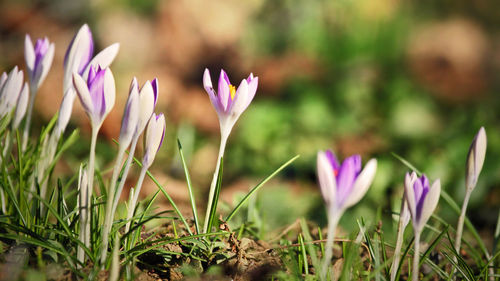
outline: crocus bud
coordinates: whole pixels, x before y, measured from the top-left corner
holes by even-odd
[[[319,151],[317,158],[317,170],[319,183],[322,195],[330,211],[334,211],[341,213],[346,209],[355,204],[364,196],[373,181],[376,171],[377,163],[376,159],[370,159],[362,170],[361,157],[358,155],[354,155],[345,159],[343,163],[339,164],[334,154],[329,150],[325,152]]]
[[[139,118],[136,131],[135,133],[138,137],[144,130],[150,119],[154,111],[157,102],[158,92],[158,81],[155,77],[152,84],[149,80],[144,84],[139,93],[139,106],[140,104],[139,113]],[[136,79],[134,77],[131,87],[136,87],[138,90],[138,84]]]
[[[222,69],[221,71],[218,83],[218,89],[217,93],[213,88],[209,70],[205,69],[203,80],[204,87],[210,98],[211,102],[215,109],[218,115],[222,133],[228,135],[240,115],[244,112],[255,96],[258,84],[258,77],[254,77],[251,73],[247,79],[243,79],[237,88],[231,84],[226,72]]]
[[[27,82],[25,82],[22,90],[21,91],[18,99],[13,121],[12,125],[14,130],[16,130],[24,117],[25,116],[28,104],[29,96],[29,87]]]
[[[100,127],[105,118],[114,106],[115,100],[115,83],[114,78],[109,68],[103,69],[99,67],[95,70],[92,66],[89,70],[87,83],[78,73],[73,74],[73,82],[79,98],[91,122],[93,127]]]
[[[5,73],[2,77],[3,82],[0,89],[0,117],[2,117],[13,110],[15,105],[16,104],[23,85],[23,72],[19,70],[17,65],[9,74],[5,79]]]
[[[404,195],[407,203],[410,214],[415,232],[421,232],[426,223],[434,211],[439,200],[441,187],[439,178],[431,186],[427,177],[423,174],[419,179],[415,172],[407,173],[405,179],[405,191]]]
[[[477,184],[478,177],[482,169],[485,157],[486,150],[487,144],[487,139],[484,127],[481,127],[479,131],[476,135],[469,149],[467,160],[466,171],[466,189],[470,190],[474,189]]]
[[[143,165],[148,168],[150,167],[154,159],[162,144],[164,138],[165,132],[165,119],[163,114],[157,115],[153,113],[148,123],[145,138],[145,145],[143,161]]]
[[[139,94],[136,87],[131,87],[129,95],[124,112],[122,119],[121,129],[120,133],[119,142],[121,147],[125,148],[129,146],[131,142],[135,132],[139,118]]]
[[[25,38],[25,59],[27,67],[27,70],[30,81],[31,86],[36,90],[38,89],[45,79],[51,66],[54,56],[54,43],[50,43],[47,37],[43,39],[38,39],[34,47],[33,46],[30,36],[27,34]]]
[[[56,130],[58,135],[61,135],[65,130],[69,122],[71,116],[73,104],[76,97],[76,92],[74,88],[70,87],[66,92],[63,97],[59,110],[59,113],[58,118],[56,124]]]

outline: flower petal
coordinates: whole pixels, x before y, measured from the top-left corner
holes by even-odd
[[[104,86],[103,91],[105,103],[105,110],[104,117],[111,111],[115,104],[116,94],[115,82],[114,77],[110,69],[106,67],[104,77]]]
[[[337,189],[335,177],[333,173],[332,167],[325,152],[319,151],[317,155],[317,172],[319,184],[322,196],[328,206],[332,205],[333,202],[335,202],[336,192]]]
[[[88,78],[84,75],[88,73],[88,69],[92,66],[96,68],[99,66],[103,69],[108,68],[115,58],[118,53],[120,47],[119,43],[115,43],[107,47],[96,55],[88,64],[83,72],[84,74],[83,78],[86,79]]]
[[[13,122],[13,126],[14,130],[18,128],[21,122],[25,115],[27,109],[29,97],[29,87],[27,82],[25,82],[23,87],[19,95],[16,108]]]
[[[377,165],[377,159],[370,159],[366,164],[363,170],[359,174],[350,192],[345,200],[343,204],[343,208],[348,208],[352,206],[361,200],[368,190],[372,183],[376,173]]]
[[[226,73],[222,69],[221,71],[218,83],[218,88],[217,97],[221,105],[224,112],[228,112],[228,100],[230,97],[229,80]]]
[[[27,34],[26,33],[25,40],[25,47],[24,51],[25,55],[25,60],[27,68],[29,73],[33,73],[35,64],[35,53],[34,49],[30,36]]]
[[[76,97],[76,92],[71,86],[66,92],[63,97],[63,99],[60,106],[59,113],[56,125],[56,130],[58,135],[60,135],[64,132],[71,117],[74,101]]]
[[[248,92],[248,85],[246,79],[243,79],[237,89],[235,94],[235,98],[232,102],[232,104],[229,104],[227,109],[228,109],[232,117],[238,118],[243,112],[246,108],[247,104]]]
[[[433,184],[428,193],[423,203],[423,207],[421,208],[421,212],[419,220],[419,230],[421,230],[428,220],[434,211],[437,206],[440,196],[441,187],[439,178]]]
[[[94,111],[94,107],[92,99],[88,88],[86,83],[83,79],[78,73],[74,73],[73,76],[73,84],[75,88],[81,103],[83,107],[91,119],[92,123],[93,121],[93,116],[90,115]]]
[[[407,203],[410,213],[415,226],[416,214],[416,202],[414,188],[413,189],[414,184],[417,179],[417,176],[415,172],[410,173],[407,173],[405,177],[405,182],[404,189],[405,187],[404,197]]]
[[[223,112],[223,108],[222,105],[217,97],[212,85],[212,83],[209,70],[205,69],[203,77],[203,81],[204,87],[206,91],[209,96],[211,102],[214,107],[219,115]]]

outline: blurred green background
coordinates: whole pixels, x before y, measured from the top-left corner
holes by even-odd
[[[115,147],[110,140],[117,137],[128,85],[134,75],[142,82],[157,76],[160,82],[159,111],[164,111],[169,122],[167,140],[153,167],[153,172],[169,189],[175,199],[187,206],[187,194],[176,149],[176,137],[183,143],[197,191],[198,203],[203,204],[215,163],[219,139],[217,117],[202,86],[202,75],[205,67],[210,68],[214,84],[222,67],[235,84],[252,72],[259,77],[259,88],[253,102],[237,123],[230,138],[225,158],[223,200],[228,204],[296,153],[302,156],[277,179],[263,189],[255,203],[261,210],[258,220],[269,230],[291,223],[299,216],[307,216],[321,224],[325,223],[323,204],[316,185],[315,158],[318,150],[332,148],[341,159],[355,153],[361,154],[365,162],[375,156],[379,162],[376,179],[366,198],[346,214],[341,225],[349,231],[357,227],[353,219],[362,216],[372,222],[378,209],[387,220],[399,207],[406,168],[390,153],[397,153],[434,179],[440,178],[444,189],[460,204],[464,195],[464,168],[469,145],[479,128],[484,125],[488,138],[488,149],[483,171],[470,203],[469,216],[485,237],[491,237],[497,220],[500,197],[500,79],[500,2],[493,0],[472,1],[324,0],[301,1],[297,0],[202,1],[198,0],[163,1],[157,0],[28,1],[8,0],[0,2],[0,68],[6,71],[16,64],[23,65],[24,33],[30,33],[34,37],[47,36],[56,43],[56,55],[52,69],[39,94],[36,106],[40,127],[57,111],[61,98],[62,60],[68,44],[81,24],[88,23],[93,31],[97,51],[114,42],[121,42],[121,51],[112,67],[117,83],[118,102],[102,131],[103,141],[98,148],[100,166],[105,167],[112,165]],[[57,169],[61,175],[74,173],[80,160],[88,154],[88,143],[81,142]],[[72,125],[80,128],[88,139],[88,121],[77,105]],[[439,213],[454,226],[456,216],[442,200]],[[150,182],[144,195],[154,191]],[[384,224],[389,232],[394,225]]]

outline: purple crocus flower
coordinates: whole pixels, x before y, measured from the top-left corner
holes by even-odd
[[[158,98],[158,91],[159,87],[157,78],[153,79],[152,82],[146,81],[139,91],[139,85],[137,80],[134,76],[130,88],[130,92],[133,89],[138,92],[139,100],[139,118],[135,132],[136,138],[143,132],[147,125],[150,119],[153,114]]]
[[[139,93],[136,87],[131,87],[128,99],[126,104],[124,113],[122,119],[119,141],[121,147],[125,148],[129,146],[132,140],[138,124],[139,118],[140,107],[139,106]]]
[[[204,87],[210,98],[212,104],[216,110],[218,115],[222,133],[228,135],[239,117],[246,109],[254,98],[258,84],[258,77],[254,77],[251,73],[248,78],[242,80],[238,88],[232,85],[227,74],[224,70],[221,70],[218,85],[218,89],[217,93],[213,88],[209,70],[205,69],[203,80]]]
[[[34,48],[30,36],[26,33],[25,42],[25,59],[27,67],[27,70],[30,81],[31,86],[33,91],[36,92],[45,79],[53,61],[54,55],[54,43],[50,43],[47,37],[43,39],[37,39]]]
[[[87,82],[76,72],[73,76],[73,82],[82,105],[90,119],[93,126],[100,127],[105,118],[114,106],[115,100],[115,83],[110,68],[102,69],[99,66],[96,70],[92,65],[89,70]]]
[[[431,186],[427,177],[423,175],[419,178],[415,172],[407,173],[405,179],[405,197],[413,224],[415,232],[420,232],[434,211],[439,200],[441,187],[440,186],[440,179],[436,180]]]
[[[317,161],[318,177],[322,195],[329,209],[337,211],[340,213],[360,200],[365,194],[372,182],[376,171],[377,162],[374,158],[367,162],[364,169],[362,169],[361,158],[358,154],[346,158],[341,165],[331,150],[318,152]]]
[[[148,123],[145,137],[144,148],[143,165],[148,168],[151,166],[154,159],[162,144],[165,134],[165,118],[163,114],[157,115],[153,113]]]
[[[63,88],[64,94],[72,85],[71,81],[73,73],[77,73],[86,80],[90,66],[96,67],[99,66],[104,69],[110,65],[118,53],[119,47],[118,43],[113,44],[104,49],[93,58],[94,44],[91,31],[87,24],[84,24],[79,30],[71,42],[66,52],[64,62],[64,75]]]

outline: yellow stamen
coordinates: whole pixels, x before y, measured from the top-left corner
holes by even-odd
[[[230,84],[229,85],[229,89],[231,97],[231,100],[233,100],[236,92],[236,90],[235,86],[234,86]]]

